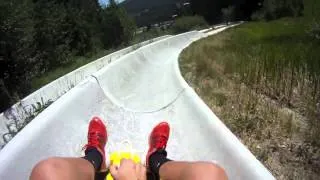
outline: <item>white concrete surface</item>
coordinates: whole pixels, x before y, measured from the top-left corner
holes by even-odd
[[[227,27],[226,26],[225,24],[218,24],[214,26],[209,28],[200,30],[199,32],[204,33],[206,33],[211,30],[215,30],[223,27]]]
[[[147,149],[147,140],[152,127],[161,121],[166,120],[171,124],[171,134],[167,148],[169,158],[177,160],[200,160],[216,162],[225,168],[230,179],[275,179],[270,173],[228,129],[214,114],[188,85],[181,76],[178,65],[178,57],[182,49],[194,41],[207,35],[200,32],[194,31],[166,39],[150,44],[123,56],[118,60],[103,68],[91,77],[79,84],[65,95],[60,98],[31,122],[11,141],[0,152],[0,179],[27,179],[33,166],[39,161],[51,156],[69,156],[76,157],[81,156],[81,148],[86,142],[86,135],[88,123],[91,117],[100,116],[106,123],[109,135],[109,141],[106,147],[107,152],[118,150],[128,150],[124,144],[129,143],[133,147],[129,150],[136,152],[144,159]]]
[[[7,111],[0,114],[0,147],[4,142],[2,136],[8,132],[6,125],[12,123],[14,118],[18,120],[19,123],[23,123],[22,122],[28,114],[25,113],[33,110],[32,105],[42,101],[46,102],[49,100],[55,101],[57,99],[67,92],[80,82],[85,79],[91,76],[91,75],[120,57],[141,47],[154,42],[170,37],[170,35],[166,35],[143,42],[123,49],[110,54],[98,59],[67,74],[55,80],[29,95],[14,105],[9,109]]]

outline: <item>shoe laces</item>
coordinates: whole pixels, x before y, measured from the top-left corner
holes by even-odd
[[[84,148],[85,149],[89,147],[94,147],[98,148],[103,149],[102,147],[103,145],[101,141],[102,135],[97,132],[90,132],[88,136],[88,144],[85,145]]]
[[[158,136],[155,136],[153,140],[153,145],[158,149],[164,149],[166,147],[167,137],[162,135]]]

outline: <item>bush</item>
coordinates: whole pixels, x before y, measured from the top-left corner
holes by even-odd
[[[75,61],[75,57],[82,57],[99,52],[103,49],[111,48],[129,44],[133,37],[135,30],[135,23],[128,15],[124,9],[117,5],[115,1],[111,0],[108,7],[101,7],[96,0],[75,1],[47,0],[30,0],[25,1],[21,0],[1,0],[0,5],[0,80],[1,81],[0,88],[0,109],[5,109],[11,106],[13,103],[31,93],[31,85],[36,84],[45,85],[41,82],[37,83],[30,83],[34,79],[38,80],[42,77],[47,80],[54,80],[49,75],[53,72],[61,72],[52,74],[56,75],[63,75],[66,71],[83,64]],[[60,76],[54,76],[55,79]]]
[[[229,22],[233,20],[235,12],[235,6],[228,6],[227,8],[223,8],[221,11],[223,16],[223,20],[226,22],[227,26]]]
[[[313,19],[318,19],[319,21],[320,17],[320,10],[319,12],[320,5],[320,1],[318,0],[303,0],[304,10],[303,16],[304,15],[306,17]]]
[[[203,28],[208,26],[207,22],[205,21],[203,17],[199,16],[184,16],[175,20],[174,25],[173,23],[172,29],[174,33],[181,33],[200,28]]]
[[[102,19],[101,28],[103,33],[102,38],[102,42],[104,46],[104,48],[116,47],[122,44],[128,45],[127,44],[132,40],[135,30],[136,30],[136,26],[134,22],[127,14],[125,10],[113,2],[107,7],[103,9],[102,14]]]
[[[265,16],[265,12],[262,10],[254,12],[251,16],[251,20],[255,21],[259,21],[264,20]]]
[[[312,25],[312,26],[309,31],[310,36],[315,40],[320,41],[320,22],[314,22]]]
[[[0,79],[0,91],[1,89],[0,94],[0,110],[1,112],[5,110],[5,109],[12,104],[13,104],[13,102],[12,98],[7,89],[5,86],[5,85],[2,79]]]
[[[263,3],[262,9],[252,14],[251,19],[255,21],[264,19],[269,20],[273,20],[278,19],[284,17],[297,17],[302,15],[303,13],[304,5],[303,0],[264,0]]]

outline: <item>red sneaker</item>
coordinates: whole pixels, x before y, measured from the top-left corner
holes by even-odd
[[[87,143],[84,147],[85,150],[92,148],[96,148],[99,151],[103,158],[100,170],[101,173],[101,171],[105,171],[107,170],[106,166],[105,157],[105,146],[107,142],[107,132],[106,127],[102,121],[99,117],[93,117],[89,124],[87,139],[88,137],[88,145]]]
[[[165,149],[168,141],[170,130],[169,124],[166,122],[161,122],[155,127],[153,129],[149,137],[149,149],[146,158],[146,165],[148,168],[149,157],[155,152],[162,149]]]

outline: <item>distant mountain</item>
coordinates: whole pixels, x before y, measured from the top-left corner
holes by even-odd
[[[187,1],[188,0],[127,0],[120,3],[120,6],[124,7],[130,15],[134,17],[138,25],[139,26],[143,26],[160,22],[168,20],[170,20],[173,15],[177,13],[177,10],[180,4]]]

